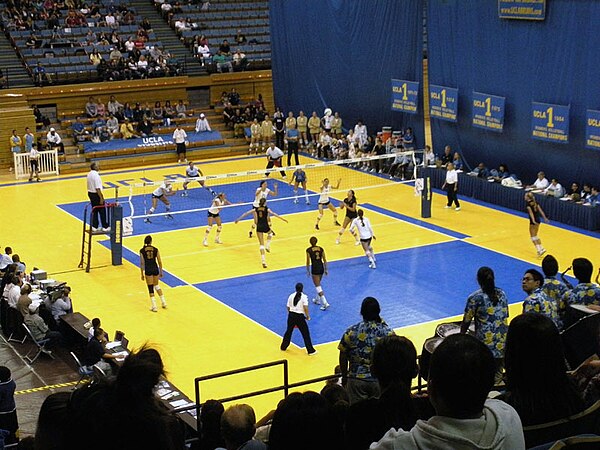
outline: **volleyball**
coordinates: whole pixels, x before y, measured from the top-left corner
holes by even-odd
[[[332,114],[332,110],[330,108],[326,108],[324,111],[324,115],[328,117],[329,116]]]

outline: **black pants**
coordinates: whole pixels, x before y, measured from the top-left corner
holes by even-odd
[[[287,328],[284,334],[283,339],[281,346],[281,350],[286,350],[290,344],[293,331],[295,326],[297,326],[301,333],[308,353],[313,353],[315,350],[312,344],[308,327],[304,314],[297,313],[293,312],[289,312],[288,317],[287,324]]]
[[[331,147],[329,145],[325,145],[325,146],[318,147],[317,152],[317,157],[320,158],[322,157],[328,159],[332,159],[331,151]]]
[[[287,165],[289,166],[291,165],[292,155],[296,156],[295,157],[295,165],[299,165],[298,146],[298,142],[296,141],[289,140],[288,143],[288,148]]]
[[[276,129],[275,134],[275,146],[281,149],[284,149],[284,140],[285,132],[283,131],[277,131]]]
[[[92,211],[92,228],[98,228],[98,215],[99,213],[103,228],[108,228],[109,225],[106,214],[106,207],[98,208],[93,208],[100,205],[100,198],[99,194],[95,193],[88,192],[88,196],[92,205],[93,210]]]
[[[457,190],[455,190],[456,185],[454,184],[446,184],[447,198],[447,206],[452,206],[452,203],[454,203],[456,207],[460,207],[460,205],[457,196]]]
[[[269,159],[268,163],[266,167],[268,169],[274,167],[276,162],[279,161],[279,163],[281,162],[281,158],[280,158],[276,160]],[[282,177],[286,177],[286,174],[284,170],[281,170],[280,173]],[[269,174],[270,173],[266,173],[267,178]]]

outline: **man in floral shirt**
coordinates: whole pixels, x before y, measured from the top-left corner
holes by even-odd
[[[370,371],[371,355],[377,341],[385,336],[394,335],[394,331],[380,318],[380,305],[374,297],[366,297],[363,301],[361,307],[361,314],[364,320],[347,329],[343,335],[338,346],[340,351],[339,360],[342,378],[342,383],[347,389],[351,405],[352,404],[364,399],[379,397],[379,389],[377,381]]]
[[[559,330],[562,328],[562,323],[559,317],[558,310],[558,305],[546,295],[542,288],[543,282],[543,277],[541,273],[534,269],[528,269],[525,273],[522,279],[522,289],[528,294],[523,303],[523,313],[530,312],[536,312],[547,316],[553,321]]]
[[[577,258],[573,260],[572,266],[575,276],[579,282],[574,288],[566,293],[563,298],[567,305],[575,304],[579,304],[587,306],[592,309],[600,310],[600,288],[595,284],[591,283],[591,279],[593,268],[592,262],[585,258]]]
[[[570,288],[562,281],[557,279],[556,276],[559,268],[557,260],[551,255],[547,255],[542,262],[542,267],[545,277],[542,289],[547,296],[554,302],[555,302],[558,308],[559,316],[563,313],[566,306],[564,304],[563,298],[565,294]]]

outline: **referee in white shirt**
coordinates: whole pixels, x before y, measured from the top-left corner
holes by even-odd
[[[173,139],[176,144],[176,150],[178,158],[178,162],[181,163],[183,159],[187,164],[186,151],[186,144],[187,134],[184,129],[183,130],[179,124],[176,129],[173,133]]]
[[[87,176],[87,186],[88,196],[92,205],[92,231],[95,232],[100,231],[109,233],[110,229],[106,214],[106,210],[104,206],[105,202],[102,190],[102,182],[98,170],[98,166],[96,162],[93,162],[90,167],[90,171]],[[102,224],[102,228],[99,230],[98,215],[99,213]]]
[[[458,187],[458,174],[454,167],[453,163],[448,163],[445,183],[443,184],[442,189],[446,189],[447,195],[447,204],[444,208],[451,208],[453,203],[455,204],[455,210],[460,212],[460,204],[457,197]]]
[[[288,315],[287,326],[280,348],[284,352],[290,344],[293,331],[296,326],[302,334],[306,349],[309,356],[317,353],[317,350],[313,347],[307,323],[310,318],[308,307],[308,297],[303,292],[303,283],[297,283],[295,287],[295,292],[288,297],[287,304]]]
[[[270,143],[266,151],[266,154],[268,162],[266,168],[269,169],[273,167],[281,167],[282,163],[282,158],[284,154],[280,148],[276,147],[274,143]],[[283,178],[286,178],[286,174],[284,170],[281,170],[280,173]],[[267,177],[271,174],[267,172],[266,176]]]

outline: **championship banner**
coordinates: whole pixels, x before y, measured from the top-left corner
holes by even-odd
[[[545,20],[546,10],[546,0],[498,0],[498,13],[500,18],[505,19]]]
[[[586,116],[586,147],[589,148],[599,150],[600,148],[600,111],[596,110],[589,110],[588,108]]]
[[[458,89],[434,85],[430,85],[430,115],[431,117],[453,122],[457,122],[458,93]]]
[[[569,116],[570,106],[558,105],[542,103],[532,102],[532,138],[551,142],[562,143],[568,143],[569,127]]]
[[[472,121],[473,126],[498,132],[502,132],[503,128],[505,107],[505,97],[496,96],[487,94],[480,93],[473,91],[473,95],[472,112],[473,116]]]
[[[417,114],[419,82],[415,82],[403,80],[391,79],[392,91],[392,103],[391,108],[393,111],[404,112],[413,114]]]

